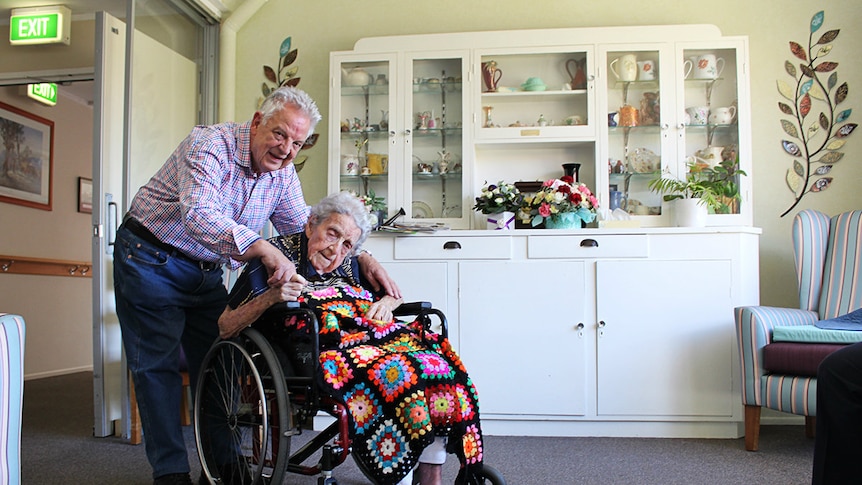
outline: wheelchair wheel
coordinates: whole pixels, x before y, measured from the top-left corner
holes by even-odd
[[[494,468],[486,464],[485,464],[481,473],[480,474],[480,479],[479,483],[481,484],[502,485],[506,485],[506,482],[502,475]]]
[[[214,484],[280,484],[286,469],[290,448],[291,410],[282,370],[273,349],[262,334],[248,327],[235,339],[217,341],[204,358],[201,375],[197,384],[194,416],[196,443],[204,475]]]

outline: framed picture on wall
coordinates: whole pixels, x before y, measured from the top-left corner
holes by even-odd
[[[0,202],[16,204],[51,211],[52,206],[53,136],[53,122],[10,105],[0,102]]]
[[[92,213],[92,179],[80,177],[78,177],[78,212],[85,213]]]

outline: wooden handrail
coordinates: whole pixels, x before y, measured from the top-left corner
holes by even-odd
[[[0,255],[0,273],[40,275],[80,277],[91,277],[92,269],[92,264],[88,262],[71,261],[28,257]]]

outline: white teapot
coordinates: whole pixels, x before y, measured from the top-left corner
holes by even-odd
[[[372,83],[372,75],[360,67],[356,67],[349,70],[342,68],[342,76],[343,84],[349,86],[365,86]]]

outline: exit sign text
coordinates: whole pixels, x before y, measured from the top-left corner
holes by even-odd
[[[17,45],[59,43],[70,44],[71,11],[65,6],[51,6],[49,7],[39,7],[12,9],[10,20],[10,44]]]

